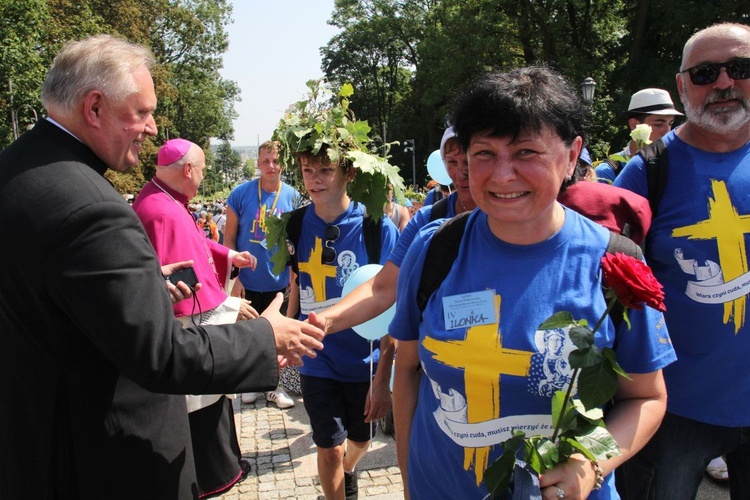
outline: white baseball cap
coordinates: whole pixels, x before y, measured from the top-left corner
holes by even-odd
[[[449,139],[456,137],[456,132],[455,134],[454,130],[452,126],[447,128],[444,133],[441,140],[440,147],[440,154],[441,158],[445,158],[445,145]]]

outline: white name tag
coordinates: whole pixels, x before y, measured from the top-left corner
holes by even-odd
[[[485,290],[483,291],[444,297],[443,301],[445,329],[450,330],[460,328],[468,328],[474,326],[492,324],[497,322],[494,306],[495,290]]]

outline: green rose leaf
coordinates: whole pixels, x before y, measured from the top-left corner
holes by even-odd
[[[577,413],[589,421],[593,422],[599,420],[603,418],[604,414],[603,410],[599,407],[595,407],[588,410],[579,399],[574,399],[573,404]]]
[[[587,409],[591,409],[602,406],[611,400],[615,393],[617,388],[617,375],[608,363],[600,363],[595,365],[582,368],[578,381],[578,393],[582,403]]]
[[[569,336],[574,345],[580,349],[586,349],[592,347],[594,344],[594,334],[592,330],[587,326],[576,326],[571,328],[569,332]]]
[[[559,461],[559,452],[556,445],[551,442],[549,438],[538,436],[533,436],[526,440],[524,447],[523,455],[530,467],[540,474],[542,474],[555,467]]]
[[[506,450],[511,450],[515,452],[521,447],[524,441],[525,437],[525,432],[513,428],[512,433],[512,437],[505,441],[500,444]]]
[[[516,461],[515,450],[506,450],[500,458],[493,462],[485,472],[484,477],[485,483],[492,494],[499,495],[508,491],[512,479]]]
[[[560,329],[568,327],[570,325],[576,323],[573,317],[568,311],[562,311],[554,314],[548,318],[539,326],[538,330],[545,330]]]
[[[578,435],[576,440],[571,440],[570,443],[590,459],[592,458],[598,461],[605,460],[621,454],[619,447],[613,437],[605,427],[592,425],[590,428]]]
[[[627,308],[623,308],[622,316],[623,320],[626,324],[627,325],[627,329],[630,330],[632,326],[628,315],[628,310]]]
[[[551,405],[552,423],[553,427],[558,427],[558,421],[561,432],[574,429],[576,425],[576,412],[570,404],[566,405],[565,404],[566,391],[556,391],[552,398]],[[564,405],[565,407],[565,413],[561,415]]]
[[[595,455],[588,450],[585,446],[578,442],[574,436],[561,436],[560,443],[560,448],[563,448],[563,444],[567,453],[565,456],[567,460],[570,456],[575,453],[579,453],[583,454],[586,458],[592,460],[596,460]]]
[[[569,356],[569,361],[572,368],[582,368],[591,367],[600,364],[603,358],[601,352],[597,347],[592,345],[590,348],[582,349],[577,349],[571,352]]]
[[[616,359],[616,356],[613,350],[609,348],[604,348],[602,351],[604,358],[609,362],[612,369],[619,375],[629,380],[632,380],[628,373],[620,366]]]

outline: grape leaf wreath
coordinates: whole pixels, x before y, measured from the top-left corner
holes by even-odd
[[[369,136],[371,128],[366,121],[356,119],[349,106],[354,89],[351,84],[344,84],[335,95],[323,79],[307,81],[309,91],[305,99],[292,104],[280,121],[272,137],[280,144],[279,160],[288,170],[299,167],[297,154],[307,152],[316,155],[324,150],[333,165],[348,160],[356,170],[356,175],[348,187],[349,196],[366,207],[370,215],[380,217],[391,186],[398,202],[403,203],[404,182],[399,173],[399,168],[390,164],[387,158],[377,156],[373,151],[374,147]],[[272,254],[273,272],[278,275],[285,267],[289,258],[289,251],[286,242],[286,228],[291,212],[278,216],[269,216],[267,220],[266,242]]]

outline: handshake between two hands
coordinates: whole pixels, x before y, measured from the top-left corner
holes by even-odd
[[[282,315],[280,309],[283,303],[283,294],[279,293],[274,300],[260,316],[269,321],[273,330],[278,357],[279,367],[303,365],[302,357],[307,356],[312,358],[316,357],[316,351],[323,348],[322,342],[325,332],[319,327],[315,325],[313,314],[310,322],[302,322]],[[166,282],[173,303],[183,300],[192,296],[193,292],[197,292],[201,286],[200,282],[191,288],[181,280],[176,283]],[[190,268],[194,261],[184,261],[162,266],[162,275],[168,276],[182,269]],[[242,252],[235,255],[233,260],[242,260],[243,267],[254,267],[254,258],[246,252]],[[252,259],[247,258],[244,254],[249,255]],[[257,317],[256,311],[252,317]]]

